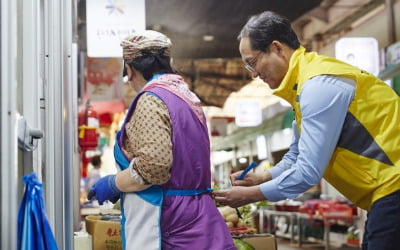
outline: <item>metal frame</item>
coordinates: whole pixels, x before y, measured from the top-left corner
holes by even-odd
[[[72,86],[72,38],[73,0],[60,1],[44,0],[20,0],[16,1],[0,0],[1,14],[1,80],[0,99],[1,127],[0,134],[1,138],[0,173],[0,204],[1,212],[0,223],[1,227],[0,244],[0,249],[17,249],[17,223],[19,190],[22,185],[21,176],[32,170],[36,172],[43,183],[48,218],[53,230],[60,249],[73,249],[73,215],[72,208],[74,201],[73,177],[74,163],[78,159],[74,139],[76,127],[75,123],[77,114],[76,87]],[[17,111],[21,113],[31,125],[45,131],[44,143],[33,153],[23,153],[23,157],[18,158],[17,135],[16,121]],[[17,17],[21,17],[19,22],[17,27]],[[17,75],[17,69],[22,73]]]
[[[72,4],[72,0],[60,1],[44,0],[45,46],[45,75],[46,79],[45,84],[45,130],[47,135],[45,139],[45,161],[46,165],[45,172],[45,197],[47,201],[51,201],[51,204],[47,204],[49,218],[57,241],[61,249],[73,249],[73,178],[74,146],[73,135],[76,128],[73,123],[74,118],[73,99],[72,74],[72,25],[73,21]]]
[[[18,190],[17,169],[17,147],[16,124],[16,96],[17,80],[16,76],[17,64],[17,54],[16,50],[17,38],[15,31],[16,27],[17,8],[16,1],[1,0],[1,13],[0,18],[1,32],[0,30],[1,40],[1,49],[0,53],[1,59],[1,80],[0,99],[1,103],[0,110],[0,115],[1,126],[0,135],[1,139],[0,172],[0,205],[1,209],[0,224],[1,229],[0,240],[0,249],[17,249],[17,214],[18,208],[16,190]]]
[[[21,42],[22,52],[19,56],[18,60],[22,66],[22,77],[19,81],[19,92],[21,92],[22,99],[19,100],[21,108],[22,108],[21,113],[31,127],[40,129],[43,131],[40,108],[41,104],[39,100],[43,99],[43,86],[42,82],[43,76],[43,57],[39,56],[43,53],[43,26],[41,22],[40,7],[40,0],[20,0],[22,14],[17,16],[22,16],[22,26],[18,33],[19,41]],[[24,152],[24,159],[23,163],[24,167],[24,175],[28,174],[33,171],[35,172],[40,180],[42,179],[41,173],[42,165],[42,143],[39,141],[37,149],[32,152]]]

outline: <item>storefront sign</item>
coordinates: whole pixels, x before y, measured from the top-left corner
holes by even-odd
[[[259,135],[256,137],[257,155],[258,159],[260,160],[267,159],[268,157],[268,152],[266,139],[264,135]]]
[[[89,57],[122,57],[122,51],[120,44],[121,40],[139,30],[145,30],[145,0],[86,0],[87,35],[87,51]]]
[[[235,121],[237,126],[242,127],[252,127],[260,125],[262,122],[262,113],[260,105],[257,101],[238,101],[236,105],[235,114]]]
[[[211,136],[225,136],[227,135],[227,131],[228,119],[230,118],[220,117],[212,117],[210,120],[210,130]]]
[[[387,47],[386,52],[386,64],[389,65],[393,65],[400,64],[400,42],[397,42]]]
[[[338,40],[335,45],[335,55],[337,59],[341,60],[375,75],[378,75],[380,70],[379,67],[379,52],[378,43],[376,39],[371,37],[346,37]]]

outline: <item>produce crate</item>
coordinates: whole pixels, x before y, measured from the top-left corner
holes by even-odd
[[[120,222],[114,221],[101,220],[102,216],[88,216],[85,218],[87,231],[92,237],[92,245],[94,250],[121,250],[122,248],[121,229]]]
[[[275,236],[271,234],[247,234],[249,235],[243,234],[245,235],[235,236],[233,237],[244,241],[252,245],[255,249],[256,250],[277,250],[277,245]]]

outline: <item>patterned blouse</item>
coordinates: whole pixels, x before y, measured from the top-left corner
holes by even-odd
[[[139,97],[135,111],[125,126],[126,133],[124,137],[123,150],[130,160],[135,159],[133,167],[144,180],[147,183],[159,185],[166,183],[170,178],[170,169],[172,165],[173,156],[172,151],[172,127],[169,113],[167,107],[158,97],[151,94],[145,93]]]

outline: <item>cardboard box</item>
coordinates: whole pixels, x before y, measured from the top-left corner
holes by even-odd
[[[101,220],[102,216],[96,216],[86,216],[86,227],[87,231],[92,237],[92,245],[94,250],[122,250],[121,230],[119,222],[113,221]],[[276,240],[274,235],[270,234],[248,234],[234,237],[249,243],[256,248],[254,250],[277,250],[277,245]]]
[[[92,245],[94,250],[122,250],[121,227],[120,222],[115,221],[101,220],[102,216],[87,216],[85,219],[87,232],[92,236]]]
[[[91,250],[93,249],[92,244],[92,236],[86,232],[74,232],[74,249],[85,250]]]
[[[277,250],[277,245],[275,236],[271,234],[253,234],[249,235],[244,235],[234,238],[237,238],[249,243],[250,244],[256,249],[254,250]]]

